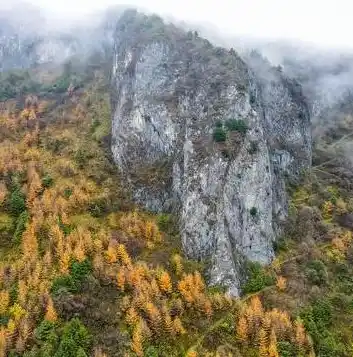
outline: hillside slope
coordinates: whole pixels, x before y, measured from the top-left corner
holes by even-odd
[[[116,166],[110,148],[116,144],[111,136],[111,112],[117,110],[116,96],[111,109],[107,57],[100,52],[86,60],[73,58],[62,66],[54,62],[26,70],[6,71],[0,75],[0,357],[143,356],[153,357],[188,356],[313,357],[352,356],[353,314],[353,267],[352,250],[353,206],[351,149],[353,128],[352,100],[349,95],[319,118],[324,123],[330,122],[329,130],[316,130],[313,148],[313,166],[299,175],[293,170],[296,183],[286,181],[284,176],[279,192],[288,200],[288,218],[277,241],[267,245],[274,257],[274,261],[264,266],[243,261],[241,268],[246,279],[240,283],[241,297],[233,298],[225,293],[225,287],[215,284],[209,287],[209,263],[190,260],[183,254],[184,233],[177,214],[148,212],[135,203],[142,192],[136,189],[141,184],[164,189],[170,194],[165,162],[135,171],[129,183]],[[303,102],[297,85],[256,55],[247,65],[234,54],[211,46],[210,53],[219,52],[215,74],[230,64],[219,63],[221,59],[239,64],[243,75],[250,75],[246,69],[249,64],[255,72],[253,86],[262,90],[253,111],[261,105],[266,114],[240,136],[245,127],[241,121],[220,124],[205,114],[205,128],[198,122],[200,134],[211,140],[201,141],[198,153],[215,152],[219,161],[233,162],[234,139],[241,139],[247,152],[243,159],[244,165],[253,165],[260,155],[250,144],[257,124],[270,139],[277,139],[271,124],[282,125],[290,131],[292,115],[278,115],[279,122],[273,120],[274,114],[268,115],[282,96],[284,108],[289,96],[296,104]],[[274,149],[287,144],[286,137],[268,142],[259,134],[261,145]],[[194,33],[189,47],[209,45]],[[174,110],[176,102],[167,107],[172,128],[177,120]],[[143,108],[154,114],[159,112],[147,96]],[[230,106],[219,98],[210,106],[221,102],[220,116]],[[160,143],[149,129],[146,143]],[[185,160],[177,144],[174,161]],[[200,83],[210,83],[190,65]],[[135,73],[150,78],[138,63]],[[192,136],[198,135],[197,126],[186,126]],[[129,84],[134,66],[124,77]],[[221,87],[234,79],[225,75]],[[250,205],[246,215],[258,216]],[[164,126],[151,115],[150,123]],[[249,108],[248,98],[239,102]],[[310,156],[311,148],[305,147],[305,152]],[[269,72],[274,83],[267,82]],[[133,156],[133,165],[141,158]],[[125,38],[127,47],[133,39]],[[216,201],[224,199],[215,194]],[[273,179],[272,187],[279,182]]]
[[[303,331],[302,340],[296,340],[296,330],[304,328],[286,312],[274,309],[264,310],[258,297],[250,295],[241,302],[224,294],[221,288],[208,289],[201,274],[203,267],[198,263],[186,260],[181,253],[181,242],[172,217],[164,214],[156,216],[138,210],[131,202],[109,158],[109,122],[110,114],[107,87],[101,72],[96,72],[91,83],[88,79],[80,90],[54,94],[40,90],[40,96],[19,97],[1,103],[0,170],[1,177],[0,252],[0,356],[104,356],[148,355],[153,356],[189,356],[223,354],[257,354],[259,348],[277,350],[276,340],[288,343],[304,352],[312,350],[311,343]],[[258,326],[265,323],[268,329],[261,336],[268,334],[268,341],[263,340],[258,348],[259,333]],[[285,327],[285,333],[277,322],[279,315]],[[243,332],[244,324],[249,324]]]

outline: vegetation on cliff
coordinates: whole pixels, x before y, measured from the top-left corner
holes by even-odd
[[[80,84],[82,89],[70,88],[72,73],[65,73],[65,92],[50,89],[64,77],[60,74],[41,86],[7,92],[0,106],[0,356],[44,357],[95,356],[270,356],[351,356],[352,350],[350,338],[353,328],[351,230],[347,225],[353,206],[349,187],[328,174],[319,176],[319,171],[308,174],[297,187],[292,187],[291,219],[285,237],[276,244],[277,257],[269,268],[249,264],[249,278],[244,288],[244,296],[238,299],[229,298],[220,287],[206,287],[202,264],[188,260],[183,256],[174,217],[167,215],[152,215],[139,209],[129,200],[129,189],[120,177],[110,158],[110,119],[109,96],[104,74],[96,70],[91,77]],[[242,123],[234,122],[228,130],[246,130]]]

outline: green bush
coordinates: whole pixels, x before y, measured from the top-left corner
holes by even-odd
[[[92,341],[92,339],[87,329],[86,328],[78,318],[73,318],[70,322],[66,324],[64,328],[62,337],[62,341],[68,340],[72,340],[76,345],[78,350],[79,347],[83,348],[85,352],[89,351]]]
[[[170,224],[170,215],[162,213],[157,216],[157,223],[160,230],[165,232],[167,231]]]
[[[283,357],[294,357],[298,356],[298,352],[296,346],[291,343],[287,341],[279,341],[277,345],[278,351],[280,356]]]
[[[7,325],[10,319],[9,315],[1,314],[0,315],[0,327],[4,326],[8,326]]]
[[[258,211],[256,207],[252,207],[250,210],[250,214],[252,217],[256,217],[258,215]]]
[[[228,120],[227,120],[225,124],[226,128],[230,131],[235,131],[239,132],[244,135],[245,135],[248,129],[248,128],[244,120],[230,119]]]
[[[72,262],[70,268],[70,273],[73,278],[75,282],[79,283],[83,281],[92,271],[93,269],[91,261],[89,259],[85,259],[85,260],[81,262],[75,261]]]
[[[64,197],[67,199],[69,199],[71,196],[73,192],[74,191],[70,188],[65,188],[64,193]]]
[[[105,207],[102,209],[102,208],[99,204],[95,203],[91,203],[89,207],[89,211],[93,217],[97,218],[102,217],[103,213],[103,211]]]
[[[312,305],[312,311],[313,317],[316,323],[320,325],[327,326],[331,325],[332,321],[333,309],[332,305],[328,299],[327,299],[321,298],[323,299],[317,299]]]
[[[148,357],[159,357],[158,348],[157,350],[154,346],[150,346],[146,349],[145,354],[145,356]]]
[[[72,231],[74,228],[74,227],[68,224],[64,224],[61,217],[59,217],[58,222],[58,224],[60,228],[63,232],[65,236],[69,235]]]
[[[227,134],[225,130],[221,127],[216,127],[213,133],[213,138],[215,142],[225,142],[227,138]]]
[[[9,208],[11,213],[17,216],[21,214],[26,209],[25,196],[21,191],[21,190],[17,188],[11,194],[9,201]]]
[[[245,294],[254,293],[259,291],[263,289],[267,286],[273,285],[274,283],[274,277],[265,271],[262,266],[258,263],[248,263],[248,280],[242,289]]]
[[[58,295],[62,289],[66,290],[69,292],[74,293],[78,292],[78,287],[76,283],[71,275],[63,275],[54,279],[54,280],[51,287],[51,291],[53,295]]]
[[[81,148],[77,150],[74,156],[74,159],[79,168],[83,169],[88,162],[91,156],[88,152]]]
[[[48,89],[49,92],[58,93],[65,93],[68,89],[70,85],[71,82],[69,77],[64,76],[59,78],[58,78],[56,82],[49,88]]]
[[[274,252],[277,253],[281,252],[282,251],[284,252],[289,250],[289,241],[287,238],[283,238],[283,237],[277,240],[272,242]]]
[[[258,143],[253,141],[251,141],[250,146],[250,148],[248,150],[249,154],[254,155],[258,150]]]
[[[50,344],[54,344],[58,341],[58,337],[57,334],[55,330],[56,326],[55,323],[45,320],[41,322],[41,324],[35,329],[34,333],[35,337],[38,341],[45,342],[49,342]]]
[[[87,259],[82,262],[73,261],[70,266],[70,274],[60,276],[55,279],[52,284],[51,291],[53,295],[58,295],[62,289],[72,293],[77,293],[81,288],[82,284],[87,277],[92,271],[92,263]]]
[[[312,337],[317,355],[327,357],[336,355],[340,356],[344,350],[344,346],[340,343],[339,339],[332,334],[329,329],[332,324],[333,312],[333,308],[329,300],[325,298],[321,298],[314,301],[311,306],[309,306],[303,310],[300,314],[306,329],[310,335]]]
[[[52,186],[53,182],[53,178],[48,174],[43,177],[42,182],[43,187],[48,188]]]
[[[31,77],[28,71],[17,70],[1,73],[0,74],[0,101],[4,101],[9,99],[14,98],[19,95],[23,95],[35,92],[39,90],[40,84],[31,79]]]
[[[16,226],[15,231],[13,236],[13,240],[15,244],[19,244],[21,241],[22,235],[25,230],[26,230],[28,221],[29,221],[29,216],[27,211],[23,211],[19,216],[16,221]]]
[[[327,283],[328,275],[326,267],[324,263],[320,260],[314,260],[310,262],[307,265],[305,272],[306,277],[307,277],[310,282],[316,285],[323,285]]]
[[[89,357],[92,344],[92,339],[88,331],[79,319],[75,318],[61,326],[57,323],[52,323],[44,320],[36,329],[34,333],[36,346],[34,346],[30,352],[26,352],[22,357]]]

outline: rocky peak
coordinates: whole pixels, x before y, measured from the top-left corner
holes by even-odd
[[[287,214],[286,177],[297,178],[302,169],[310,167],[311,160],[309,112],[299,85],[283,75],[279,69],[274,69],[261,58],[250,58],[248,65],[232,50],[215,47],[196,33],[185,32],[155,16],[146,16],[135,11],[126,11],[118,23],[115,38],[112,103],[114,113],[112,135],[112,150],[116,162],[132,185],[136,201],[155,211],[175,210],[180,217],[180,226],[185,253],[192,258],[209,262],[209,275],[211,284],[226,284],[232,294],[238,295],[245,259],[267,263],[273,258],[272,243],[280,233]]]

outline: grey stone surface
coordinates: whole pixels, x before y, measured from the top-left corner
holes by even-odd
[[[116,32],[113,77],[113,102],[112,148],[114,159],[133,187],[136,200],[149,209],[159,211],[174,209],[180,215],[180,226],[185,253],[190,257],[209,262],[210,284],[225,284],[233,295],[238,295],[243,276],[245,258],[263,263],[269,263],[273,256],[272,243],[280,233],[287,214],[286,177],[296,178],[311,162],[311,141],[309,112],[299,85],[272,67],[260,57],[249,58],[246,64],[235,52],[214,47],[206,40],[193,33],[185,33],[172,25],[166,25],[156,17],[149,17],[128,10],[119,21]],[[227,143],[215,143],[212,134],[218,122],[224,123],[229,119],[244,119],[249,129],[244,137],[238,132],[229,132]]]

